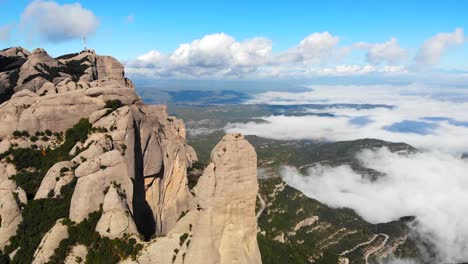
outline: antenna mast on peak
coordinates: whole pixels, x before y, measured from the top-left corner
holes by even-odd
[[[84,35],[83,40],[84,45],[84,49],[82,50],[87,50],[86,43],[86,35]]]

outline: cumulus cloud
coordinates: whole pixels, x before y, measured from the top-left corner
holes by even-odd
[[[7,41],[10,39],[11,30],[13,29],[14,25],[15,24],[11,23],[0,27],[0,41],[6,42]]]
[[[26,7],[21,16],[20,23],[21,27],[27,31],[30,39],[38,38],[56,43],[76,38],[81,38],[85,35],[94,34],[99,24],[97,17],[91,11],[84,8],[78,3],[61,5],[53,1],[49,1],[35,0]]]
[[[399,46],[397,38],[392,38],[388,41],[383,43],[377,43],[373,44],[367,43],[360,43],[356,44],[357,48],[366,49],[367,51],[366,57],[366,61],[371,64],[380,64],[384,63],[391,64],[397,64],[402,62],[407,59],[408,54],[407,50]]]
[[[238,41],[225,33],[211,34],[191,42],[182,44],[175,50],[167,55],[155,50],[151,51],[125,63],[129,74],[139,77],[145,77],[162,78],[166,77],[181,78],[254,78],[327,76],[360,75],[373,73],[380,74],[393,74],[406,72],[405,66],[386,65],[382,67],[373,65],[346,65],[326,66],[340,61],[351,52],[353,48],[349,46],[339,47],[339,37],[333,35],[328,32],[312,33],[288,50],[272,53],[272,41],[265,38],[255,38],[242,41]],[[389,48],[383,48],[389,55],[380,55],[379,59],[391,61],[390,56],[397,56],[395,49]],[[373,61],[378,60],[375,53]]]
[[[327,60],[332,54],[333,50],[338,46],[339,38],[330,34],[329,32],[324,32],[322,33],[314,33],[308,36],[301,41],[298,45],[283,53],[278,56],[279,61],[285,63],[292,63],[297,62],[305,64],[320,64]]]
[[[140,56],[135,60],[127,62],[128,70],[129,74],[143,74],[147,73],[159,76],[194,77],[201,77],[206,76],[211,77],[234,76],[251,72],[255,70],[258,65],[266,63],[272,47],[270,40],[263,38],[254,38],[239,42],[232,37],[223,33],[207,35],[200,39],[195,40],[190,43],[181,44],[175,51],[169,54],[162,54],[158,51],[154,50]]]
[[[374,181],[361,176],[346,165],[336,167],[316,166],[310,168],[306,175],[302,175],[295,168],[285,167],[282,171],[282,176],[288,184],[302,191],[306,195],[334,207],[345,207],[353,209],[366,220],[373,223],[378,223],[392,221],[404,216],[416,216],[417,221],[411,227],[419,237],[432,244],[439,259],[430,261],[441,263],[468,261],[468,219],[466,215],[468,208],[468,179],[467,175],[468,167],[468,161],[438,152],[429,152],[409,154],[403,154],[391,153],[386,147],[376,150],[365,150],[357,155],[357,159],[364,166],[386,174]]]
[[[210,34],[189,43],[184,43],[172,52],[164,54],[157,50],[153,50],[134,59],[126,62],[127,72],[137,78],[195,78],[199,79],[224,78],[305,78],[327,76],[349,76],[370,75],[386,77],[389,75],[393,77],[398,76],[407,77],[409,73],[416,73],[415,69],[408,59],[410,55],[408,50],[400,46],[396,38],[391,38],[387,41],[382,43],[375,43],[359,42],[346,45],[340,45],[340,38],[328,32],[318,32],[308,35],[297,44],[285,50],[273,52],[272,41],[266,38],[260,37],[240,41],[225,33]],[[416,58],[419,64],[436,64],[449,48],[464,41],[463,29],[459,28],[453,33],[439,33],[422,45]],[[348,60],[355,50],[365,51],[365,60],[352,62]]]
[[[441,58],[447,51],[456,46],[464,43],[465,41],[463,28],[457,28],[454,32],[440,33],[432,37],[425,41],[419,49],[418,53],[415,59],[417,64],[420,66],[432,66],[438,63]]]
[[[301,116],[285,116],[281,115],[257,117],[267,122],[259,123],[235,123],[229,124],[224,128],[230,132],[239,132],[277,139],[310,139],[330,141],[351,140],[362,138],[375,138],[395,142],[405,142],[421,149],[435,149],[456,154],[468,152],[468,119],[465,114],[468,110],[468,93],[467,89],[446,88],[442,89],[417,85],[401,86],[382,85],[354,86],[312,86],[310,91],[298,93],[278,92],[268,92],[259,94],[247,103],[284,105],[288,104],[320,104],[324,105],[321,109],[313,108],[306,108]],[[355,107],[348,105],[332,105],[335,104],[371,104],[386,105],[392,107]],[[333,116],[322,115],[326,113]]]

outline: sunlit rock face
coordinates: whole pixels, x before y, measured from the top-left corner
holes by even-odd
[[[255,203],[258,191],[257,174],[257,157],[254,149],[241,134],[228,134],[220,141],[211,154],[211,163],[206,167],[195,188],[191,208],[182,214],[164,238],[151,241],[143,250],[137,260],[139,263],[200,263],[262,263],[257,242],[257,225],[255,211]]]
[[[135,92],[132,82],[125,77],[123,66],[112,57],[96,55],[94,51],[87,50],[79,53],[53,58],[42,48],[29,52],[21,48],[10,48],[0,52],[0,155],[19,148],[33,150],[42,157],[36,167],[20,168],[43,176],[33,194],[30,189],[28,195],[12,180],[17,173],[12,153],[0,157],[0,182],[1,202],[0,250],[6,247],[23,221],[22,212],[30,200],[36,204],[49,199],[69,199],[68,214],[54,220],[37,245],[31,261],[35,263],[46,263],[53,258],[56,251],[66,250],[66,263],[73,263],[73,258],[85,260],[90,249],[83,244],[70,245],[70,248],[61,248],[61,241],[74,241],[77,232],[67,232],[87,221],[96,221],[93,229],[99,236],[128,242],[130,238],[141,246],[142,252],[128,262],[138,259],[139,263],[171,263],[176,246],[180,253],[173,262],[182,263],[184,258],[191,263],[206,263],[204,256],[210,255],[209,263],[230,263],[235,260],[244,263],[260,263],[260,255],[256,240],[255,201],[258,189],[256,177],[256,155],[252,146],[240,135],[227,135],[213,151],[212,161],[201,178],[199,186],[194,190],[188,188],[187,170],[198,159],[195,151],[186,142],[186,130],[183,121],[168,115],[166,105],[144,105]],[[58,158],[51,153],[67,144],[68,130],[75,129],[78,123],[87,133],[86,137],[70,145]],[[7,249],[11,258],[18,258],[15,253],[22,254],[21,244],[14,249]],[[174,234],[186,234],[183,242]],[[52,165],[45,162],[54,158],[58,159]],[[44,131],[54,136],[45,137]]]

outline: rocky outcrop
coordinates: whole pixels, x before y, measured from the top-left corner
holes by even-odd
[[[87,118],[92,113],[102,108],[107,100],[117,99],[129,105],[140,101],[134,90],[133,84],[125,78],[123,66],[116,59],[106,56],[99,56],[92,52],[85,51],[65,59],[61,58],[56,59],[52,58],[43,49],[37,49],[30,54],[14,48],[0,52],[0,70],[5,76],[0,76],[0,95],[2,90],[6,100],[10,98],[5,94],[14,86],[14,95],[5,103],[0,105],[0,119],[2,123],[0,130],[0,139],[16,130],[25,130],[31,133],[40,130],[50,129],[54,131],[62,131],[70,127],[82,118]],[[6,60],[27,60],[14,70],[9,70],[12,66],[6,63],[1,63],[2,58]],[[14,54],[22,54],[22,57],[18,57]]]
[[[172,228],[182,212],[188,210],[190,205],[191,195],[187,187],[186,168],[190,166],[197,158],[193,148],[186,144],[185,137],[185,127],[182,121],[167,115],[166,106],[150,106],[142,105],[136,116],[135,115],[140,141],[135,144],[140,148],[141,158],[141,162],[137,167],[143,175],[144,185],[146,195],[144,197],[152,213],[156,226],[155,233],[158,235],[164,235]]]
[[[194,225],[194,233],[186,259],[187,263],[231,263],[234,259],[239,263],[261,263],[260,254],[256,238],[257,225],[255,211],[255,203],[258,190],[257,175],[257,157],[254,148],[239,134],[227,134],[216,147],[211,154],[212,163],[206,168],[195,189],[199,211],[199,215]],[[206,252],[214,252],[211,254],[207,256]]]
[[[15,47],[13,48],[5,49],[0,51],[0,103],[9,99],[13,95],[15,87],[19,77],[20,68],[25,62],[30,54],[28,51],[20,47]]]
[[[82,245],[77,245],[73,247],[72,248],[69,255],[67,257],[64,262],[66,264],[71,264],[84,263],[86,259],[87,253],[88,255],[88,250],[86,246]]]
[[[127,169],[125,161],[121,154],[118,150],[112,150],[83,163],[75,170],[75,174],[78,179],[71,201],[70,212],[70,219],[78,223],[87,218],[89,214],[100,209],[100,207],[104,202],[106,187],[113,185],[120,185],[122,190],[126,194],[130,205],[131,201],[133,187],[131,179],[127,173]]]
[[[54,79],[59,76],[59,63],[48,55],[46,51],[42,49],[35,49],[28,57],[25,63],[21,66],[17,83],[17,85],[15,88],[15,92],[17,92],[26,89],[35,92],[45,83],[50,79]]]
[[[260,253],[257,243],[257,225],[255,213],[255,203],[258,189],[257,178],[257,160],[255,150],[240,134],[230,134],[225,136],[213,151],[211,157],[212,163],[207,166],[195,189],[194,208],[182,215],[180,219],[163,239],[159,239],[151,243],[146,247],[138,258],[138,263],[169,263],[170,259],[174,263],[261,263]]]
[[[0,250],[3,250],[5,246],[9,244],[9,239],[16,234],[18,227],[22,220],[21,209],[21,203],[26,204],[27,200],[25,192],[20,188],[18,188],[16,184],[10,177],[16,173],[15,167],[10,164],[5,164],[0,162]]]
[[[121,192],[117,187],[111,186],[106,195],[104,200],[103,207],[103,212],[101,217],[96,227],[96,231],[102,236],[110,237],[111,238],[122,237],[126,234],[129,235],[133,235],[138,234],[138,232],[132,216],[129,209],[124,201],[126,199],[125,194]]]
[[[139,241],[141,236],[149,240],[154,235],[158,237],[149,241],[137,258],[139,263],[257,263],[261,261],[256,239],[257,229],[255,213],[255,202],[257,194],[256,155],[252,146],[240,135],[231,134],[224,137],[212,153],[212,163],[207,167],[196,188],[190,192],[188,187],[187,170],[197,159],[195,151],[186,142],[186,130],[183,121],[168,115],[166,106],[145,106],[136,94],[132,82],[125,78],[123,66],[112,57],[100,56],[89,50],[52,59],[42,48],[30,52],[16,48],[0,51],[0,91],[10,91],[5,102],[0,101],[0,154],[11,148],[36,148],[40,150],[32,155],[42,155],[40,161],[48,163],[43,168],[47,170],[34,197],[38,205],[48,199],[71,199],[68,214],[69,225],[79,225],[94,212],[100,212],[99,219],[94,213],[95,231],[101,236],[113,239]],[[2,224],[0,228],[0,250],[8,244],[22,220],[21,206],[28,203],[25,193],[9,178],[16,173],[12,164],[5,164],[0,169],[0,213]],[[50,150],[66,144],[52,136],[48,143],[11,135],[16,131],[25,131],[34,136],[39,131],[66,132],[82,119],[87,119],[87,138],[67,148],[54,165],[48,162]],[[61,241],[68,237],[68,228],[60,219],[43,238],[34,255],[34,263],[46,263],[51,257]],[[82,245],[76,245],[67,252],[66,264],[86,259],[88,249]],[[64,186],[74,186],[73,193],[61,194]],[[21,168],[26,171],[35,168]]]
[[[59,219],[49,232],[45,234],[34,255],[34,259],[32,264],[43,264],[48,262],[53,255],[55,250],[59,245],[62,240],[68,238],[68,227],[62,223],[63,219]]]
[[[74,174],[72,170],[73,163],[70,161],[64,161],[57,163],[53,166],[49,170],[42,181],[40,186],[34,198],[35,200],[40,199],[52,198],[56,198],[61,196],[61,188],[66,185],[70,183],[74,178]]]

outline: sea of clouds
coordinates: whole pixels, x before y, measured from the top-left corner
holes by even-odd
[[[411,228],[417,235],[433,245],[438,259],[434,263],[468,261],[468,160],[459,156],[468,150],[468,90],[460,88],[441,88],[418,85],[407,86],[313,86],[310,91],[301,93],[269,92],[257,95],[250,103],[273,104],[325,104],[330,106],[323,109],[307,108],[303,111],[311,115],[295,116],[284,115],[263,117],[264,123],[242,123],[228,124],[225,129],[274,139],[310,139],[331,141],[350,140],[362,138],[376,138],[389,141],[409,143],[422,151],[412,154],[392,153],[388,149],[364,150],[357,155],[357,159],[364,166],[386,174],[374,182],[361,176],[346,165],[335,167],[316,165],[303,174],[293,167],[284,167],[281,173],[285,181],[305,194],[333,207],[345,207],[352,208],[367,221],[377,223],[392,221],[404,216],[416,216],[417,221]],[[362,108],[353,106],[336,106],[335,104],[383,104],[391,107]],[[331,116],[316,115],[330,112]]]
[[[447,154],[438,152],[426,152],[407,155],[393,153],[385,148],[373,151],[365,150],[358,155],[358,160],[365,166],[387,174],[375,181],[368,180],[352,170],[348,165],[333,167],[316,166],[309,169],[306,175],[302,175],[295,167],[283,167],[282,174],[284,180],[290,185],[302,191],[306,195],[314,198],[332,207],[347,207],[353,209],[366,220],[372,223],[379,223],[392,221],[404,216],[416,216],[417,222],[412,228],[422,237],[434,245],[440,262],[460,262],[468,260],[468,220],[467,216],[468,208],[468,161],[459,159]]]
[[[312,86],[310,91],[299,93],[277,92],[268,92],[259,94],[247,103],[280,105],[301,104],[325,104],[325,109],[309,109],[304,111],[312,114],[299,116],[277,115],[258,117],[266,122],[260,123],[256,122],[228,124],[225,129],[229,131],[237,131],[247,134],[254,134],[262,137],[280,139],[317,139],[332,141],[352,140],[362,138],[375,138],[395,142],[404,142],[425,150],[431,150],[435,149],[458,154],[468,151],[468,95],[468,89],[456,88],[435,88],[419,85],[395,86],[388,85],[350,86],[342,85],[338,86]],[[393,107],[381,107],[365,109],[356,107],[337,107],[332,104],[381,104]],[[322,115],[316,115],[325,113],[331,114],[334,116]]]

